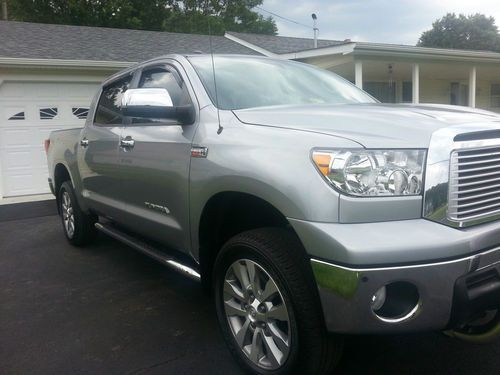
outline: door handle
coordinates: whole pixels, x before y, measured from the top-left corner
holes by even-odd
[[[125,148],[133,148],[135,143],[135,141],[129,136],[127,136],[127,137],[120,140],[120,147]]]
[[[81,147],[86,148],[89,144],[89,142],[87,138],[83,138],[82,140],[81,138],[80,145]]]

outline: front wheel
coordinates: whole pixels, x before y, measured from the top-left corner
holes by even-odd
[[[76,198],[74,190],[70,181],[66,181],[61,184],[58,197],[59,211],[61,216],[62,224],[65,235],[67,239],[72,245],[81,246],[88,244],[96,237],[96,229],[94,225],[97,220],[95,215],[84,213],[80,208]]]
[[[267,228],[247,232],[237,235],[226,243],[217,258],[214,273],[215,294],[217,315],[222,332],[231,352],[243,368],[254,374],[329,374],[340,356],[342,346],[339,339],[328,335],[326,331],[317,293],[308,262],[298,239],[291,233],[283,229]]]

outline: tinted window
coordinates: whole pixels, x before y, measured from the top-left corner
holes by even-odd
[[[214,56],[214,65],[216,78],[217,96],[215,95],[214,72],[210,56],[193,56],[189,59],[198,74],[213,102],[217,104],[222,109],[237,109],[278,105],[334,104],[351,103],[374,103],[374,99],[350,83],[333,73],[307,64],[274,59],[221,56]]]
[[[121,100],[123,93],[129,88],[131,77],[129,76],[114,82],[108,85],[104,88],[98,104],[95,119],[95,123],[106,125],[122,125],[123,117],[120,110]]]
[[[174,106],[181,106],[190,104],[190,97],[185,85],[178,74],[167,70],[163,68],[155,68],[153,69],[147,70],[142,73],[139,84],[139,88],[165,88],[170,95]]]

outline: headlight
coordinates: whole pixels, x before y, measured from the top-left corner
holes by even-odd
[[[314,150],[312,156],[313,160],[319,171],[334,187],[347,194],[358,196],[391,196],[420,195],[422,191],[424,162],[426,152],[422,150],[344,150],[324,151]]]

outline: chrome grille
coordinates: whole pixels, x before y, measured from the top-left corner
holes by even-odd
[[[493,219],[494,216],[500,215],[500,144],[495,146],[470,149],[465,149],[453,151],[451,155],[450,166],[450,178],[449,193],[448,216],[450,220],[461,222],[475,221],[489,218]]]

